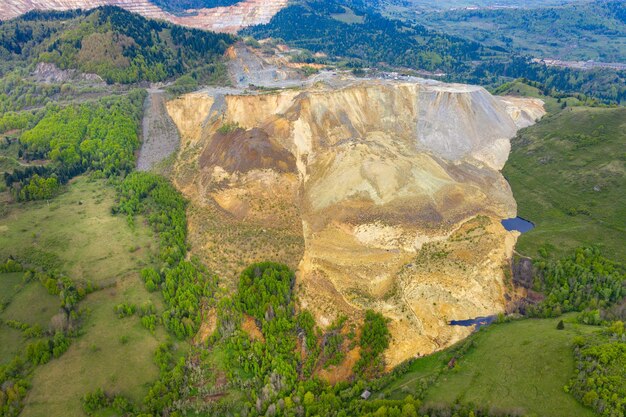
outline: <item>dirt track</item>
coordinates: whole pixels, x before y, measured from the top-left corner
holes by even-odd
[[[180,141],[178,130],[172,121],[166,110],[164,91],[153,89],[149,89],[144,109],[144,116],[142,130],[142,144],[137,163],[137,169],[140,171],[146,171],[151,169],[157,164],[175,152],[179,145]]]

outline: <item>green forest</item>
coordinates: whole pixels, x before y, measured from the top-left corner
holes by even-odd
[[[64,184],[73,177],[88,170],[97,171],[99,175],[107,177],[129,172],[134,168],[134,153],[139,146],[138,125],[141,118],[145,91],[136,90],[121,98],[116,97],[103,99],[96,104],[71,105],[63,108],[52,105],[46,108],[45,114],[34,127],[23,132],[20,137],[18,156],[26,161],[39,160],[47,160],[45,164],[16,169],[11,173],[5,173],[5,183],[19,200],[45,199],[53,196],[60,184]]]
[[[179,76],[201,66],[218,62],[229,45],[234,42],[234,36],[184,28],[160,21],[149,20],[116,7],[102,7],[86,12],[31,12],[19,19],[0,23],[0,56],[9,57],[28,62],[47,62],[56,64],[60,69],[76,69],[82,72],[97,74],[109,83],[133,83],[141,81],[157,82]]]
[[[154,4],[172,13],[182,15],[187,15],[193,12],[188,11],[191,9],[212,8],[217,7],[231,6],[244,1],[242,0],[149,0]]]
[[[308,2],[301,5],[293,5],[282,10],[267,24],[246,29],[241,33],[259,38],[270,37],[284,39],[288,44],[315,52],[323,52],[330,56],[336,56],[357,59],[365,65],[382,63],[391,66],[428,70],[428,71],[461,72],[467,70],[467,62],[477,60],[490,55],[498,55],[496,51],[483,48],[480,44],[430,30],[420,25],[408,25],[399,21],[387,19],[377,14],[354,8],[353,13],[362,17],[362,22],[347,23],[333,16],[345,13],[344,6],[339,2]],[[336,42],[326,42],[325,39],[334,39]]]
[[[469,39],[465,30],[446,32],[424,20],[417,23],[410,19],[394,20],[379,14],[362,1],[355,0],[348,2],[323,2],[311,1],[290,6],[280,11],[269,23],[245,29],[242,33],[256,37],[282,39],[290,45],[316,52],[323,52],[331,57],[347,59],[349,67],[399,68],[405,70],[429,71],[440,74],[438,78],[444,81],[489,85],[499,85],[511,79],[522,78],[541,83],[547,91],[555,91],[567,93],[582,93],[609,103],[622,103],[626,98],[626,72],[607,69],[585,71],[555,67],[532,62],[532,56],[529,51],[517,51],[508,46],[486,42],[482,39]],[[615,2],[606,5],[620,22],[622,5]],[[334,39],[338,41],[330,43],[324,39]],[[347,15],[354,16],[349,20],[344,20]]]

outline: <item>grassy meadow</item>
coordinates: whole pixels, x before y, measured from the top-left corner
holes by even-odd
[[[512,141],[512,152],[503,172],[511,185],[518,205],[518,215],[535,223],[536,228],[520,237],[516,251],[532,257],[537,255],[540,247],[557,256],[565,255],[574,248],[583,245],[597,245],[606,256],[622,262],[626,260],[626,177],[626,155],[624,147],[626,140],[626,108],[610,108],[575,106],[546,116],[537,124],[521,131]]]
[[[458,401],[465,404],[478,404],[489,409],[516,411],[526,415],[561,417],[577,416],[582,417],[596,415],[590,410],[585,408],[562,389],[574,374],[573,340],[576,336],[596,331],[596,327],[575,324],[572,315],[565,317],[565,330],[556,330],[559,319],[532,319],[492,325],[471,336],[472,347],[458,358],[455,368],[448,370],[447,363],[454,354],[455,347],[417,360],[411,364],[409,372],[396,379],[381,390],[382,396],[394,399],[404,398],[408,394],[417,395],[420,389],[425,389],[425,404],[433,405]]]
[[[10,203],[0,219],[0,259],[11,255],[27,264],[47,270],[56,269],[75,280],[89,280],[103,288],[89,295],[78,305],[84,313],[79,335],[62,356],[35,368],[31,389],[25,402],[22,416],[84,416],[80,397],[99,388],[109,389],[140,403],[160,373],[153,358],[157,346],[168,338],[165,329],[159,324],[153,333],[142,326],[138,312],[146,304],[152,304],[159,316],[163,310],[163,301],[160,293],[147,291],[139,275],[140,268],[150,264],[150,256],[157,250],[149,227],[139,220],[131,230],[124,216],[112,216],[111,209],[115,202],[115,190],[103,180],[92,180],[86,177],[79,177],[72,181],[61,195],[48,202]],[[0,274],[0,320],[15,320],[32,325],[38,324],[46,331],[51,317],[60,310],[59,296],[50,295],[38,281],[23,283],[22,273]],[[33,340],[25,339],[19,330],[0,323],[0,363],[8,361]],[[137,305],[137,313],[127,318],[118,318],[114,307],[123,303]]]
[[[11,300],[24,286],[23,281],[23,273],[19,272],[17,273],[4,273],[0,274],[0,305],[3,306],[2,310],[9,304]]]
[[[50,295],[43,286],[35,282],[25,283],[23,279],[23,273],[0,273],[0,365],[8,362],[34,340],[25,338],[22,331],[8,325],[9,321],[32,326],[37,325],[44,330],[48,328],[51,319],[59,310],[59,301],[58,297]]]
[[[153,302],[159,314],[162,310],[161,302],[159,293],[148,293],[138,274],[131,274],[125,278],[119,280],[115,286],[91,294],[81,303],[81,307],[87,309],[87,317],[83,323],[80,336],[62,356],[37,369],[33,379],[33,386],[27,398],[22,416],[39,416],[43,417],[51,415],[83,416],[80,399],[84,395],[101,387],[114,394],[121,394],[137,403],[141,403],[150,386],[158,377],[159,371],[152,357],[158,345],[166,340],[166,333],[164,327],[159,325],[153,334],[143,327],[137,314],[126,318],[118,318],[113,308],[120,303],[131,303],[140,306],[145,303]]]
[[[8,362],[26,346],[27,342],[23,337],[21,331],[10,327],[0,322],[0,365],[6,364]]]
[[[12,299],[8,305],[0,315],[1,320],[12,320],[31,325],[39,325],[44,331],[48,328],[51,318],[59,312],[60,304],[59,297],[54,295],[50,295],[46,289],[38,282],[30,282],[23,287]]]
[[[8,362],[24,347],[25,343],[21,331],[10,327],[2,322],[0,322],[0,365]],[[13,299],[25,285],[22,283],[23,273],[2,273],[0,276],[0,319],[3,319],[6,308],[10,306]]]
[[[7,214],[0,218],[0,259],[6,259],[9,255],[28,264],[33,264],[49,270],[59,270],[75,280],[88,280],[100,285],[113,284],[116,279],[139,269],[145,265],[152,246],[152,234],[148,227],[129,228],[125,218],[111,216],[111,208],[114,204],[115,190],[103,180],[91,180],[86,177],[79,177],[71,182],[66,191],[52,200],[23,203],[13,203],[9,205]]]

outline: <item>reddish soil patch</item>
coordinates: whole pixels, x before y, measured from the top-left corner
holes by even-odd
[[[239,129],[229,133],[215,133],[209,145],[205,149],[199,159],[200,168],[218,165],[230,172],[246,172],[256,169],[272,169],[278,172],[296,172],[295,157],[286,149],[270,138],[266,132],[258,128],[254,128],[249,130]]]
[[[204,343],[208,338],[215,330],[217,326],[217,317],[215,308],[211,308],[205,315],[202,321],[199,329],[195,339],[196,344],[200,343]]]
[[[217,401],[222,398],[227,394],[225,393],[217,393],[215,394],[207,395],[204,399],[205,402],[210,402]]]
[[[307,353],[301,337],[297,337],[296,342],[296,351],[300,356],[301,360],[304,362],[307,356]]]
[[[360,357],[360,348],[358,346],[348,352],[343,362],[336,366],[330,366],[326,369],[319,369],[315,372],[317,376],[331,384],[335,384],[339,382],[346,381],[353,376],[353,370],[354,366]]]
[[[242,329],[249,335],[252,340],[258,340],[265,343],[265,339],[254,318],[248,315],[245,315],[242,325]]]

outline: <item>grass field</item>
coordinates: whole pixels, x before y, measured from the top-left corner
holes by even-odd
[[[32,282],[25,285],[12,299],[10,303],[0,315],[0,318],[4,320],[13,320],[32,325],[38,325],[44,330],[48,329],[51,317],[58,313],[60,308],[60,300],[58,296],[50,295],[46,289],[38,282]]]
[[[68,351],[62,356],[36,369],[33,381],[33,387],[27,398],[22,416],[83,416],[80,399],[84,395],[98,388],[102,388],[111,393],[124,395],[140,404],[147,392],[149,387],[158,377],[158,369],[153,360],[153,356],[157,346],[167,338],[163,326],[159,326],[153,335],[141,325],[138,315],[119,319],[113,310],[116,305],[124,302],[136,304],[139,308],[144,302],[152,302],[159,313],[163,310],[159,293],[148,293],[143,283],[137,274],[130,274],[126,278],[119,280],[116,286],[99,291],[90,295],[81,303],[81,307],[88,309],[89,315],[82,327],[83,335],[73,342]]]
[[[577,246],[593,244],[600,247],[605,255],[619,261],[626,261],[626,174],[626,153],[624,147],[626,140],[626,108],[569,107],[564,111],[548,115],[536,125],[522,130],[512,142],[512,152],[503,172],[510,183],[518,206],[518,215],[537,224],[535,229],[521,236],[517,245],[518,252],[533,257],[542,246],[555,255],[562,256]]]
[[[27,342],[23,337],[21,331],[16,329],[11,328],[4,324],[0,324],[0,365],[7,363],[26,346]]]
[[[383,393],[392,398],[402,398],[409,394],[414,394],[421,380],[439,374],[436,380],[426,390],[425,403],[430,404],[461,402],[478,404],[489,408],[503,410],[516,410],[528,415],[559,417],[582,417],[595,415],[592,411],[585,408],[562,389],[574,373],[574,359],[572,349],[572,341],[576,335],[597,331],[597,328],[569,323],[566,317],[565,330],[556,330],[559,319],[530,319],[491,326],[472,336],[475,345],[458,360],[456,367],[448,371],[446,364],[450,354],[446,351],[418,360],[412,364],[410,371],[384,388]]]
[[[156,250],[149,227],[139,220],[133,231],[123,217],[112,216],[111,209],[114,203],[115,190],[103,180],[94,181],[81,177],[71,182],[60,196],[48,202],[11,203],[6,214],[0,218],[0,260],[10,255],[45,270],[58,269],[74,280],[87,279],[106,287],[87,296],[79,305],[80,310],[85,312],[79,336],[62,356],[36,368],[22,416],[84,416],[79,398],[98,388],[121,394],[141,404],[149,386],[158,378],[158,369],[153,359],[156,347],[167,339],[166,330],[160,325],[153,334],[141,325],[139,314],[119,320],[114,310],[115,306],[122,303],[136,304],[138,311],[144,303],[153,303],[159,316],[164,309],[160,292],[148,293],[138,271],[149,262],[150,256]],[[21,285],[21,274],[1,274],[0,279],[0,296],[7,305],[0,317],[40,325],[47,330],[49,319],[59,310],[59,297],[49,295],[38,282]],[[0,361],[9,360],[28,343],[18,331],[2,325],[0,329]]]
[[[0,364],[6,363],[23,350],[27,344],[35,341],[24,338],[20,330],[9,327],[4,321],[13,320],[32,325],[39,324],[43,330],[47,329],[53,315],[57,313],[60,305],[59,298],[48,293],[38,282],[23,283],[23,273],[19,273],[8,273],[0,274],[0,321]]]
[[[90,180],[84,176],[73,180],[65,192],[49,202],[12,203],[8,208],[8,213],[0,218],[0,259],[5,259],[10,255],[34,265],[47,269],[59,269],[75,280],[85,279],[101,284],[108,284],[145,264],[151,247],[151,233],[147,227],[137,227],[135,231],[129,228],[124,217],[112,217],[110,210],[114,203],[115,190],[103,180]]]
[[[22,281],[23,275],[20,271],[17,273],[6,273],[0,274],[0,305],[3,306],[7,303],[19,292],[24,285]]]

